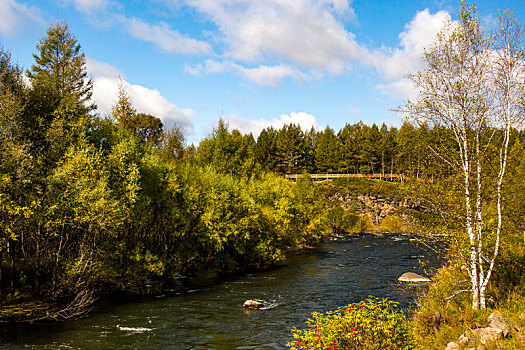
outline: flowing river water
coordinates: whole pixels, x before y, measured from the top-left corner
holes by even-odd
[[[219,281],[214,277],[192,279],[185,282],[182,288],[138,302],[107,302],[85,318],[66,322],[34,325],[0,326],[0,348],[11,349],[236,349],[284,349],[287,342],[292,339],[290,329],[294,327],[304,328],[307,319],[313,311],[322,312],[362,300],[370,295],[394,299],[405,309],[413,306],[414,296],[397,286],[397,278],[403,273],[409,271],[423,273],[419,260],[427,260],[430,266],[437,266],[438,262],[430,253],[411,243],[408,237],[398,235],[380,236],[367,235],[330,241],[315,249],[294,257],[283,267]],[[266,307],[259,310],[242,309],[242,303],[249,298],[264,301]]]

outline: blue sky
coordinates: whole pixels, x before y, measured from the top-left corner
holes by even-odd
[[[329,126],[337,130],[347,123],[364,122],[400,125],[403,117],[390,111],[414,92],[403,76],[409,72],[414,72],[423,67],[421,57],[424,47],[429,46],[445,20],[458,18],[459,1],[439,0],[380,0],[165,0],[144,1],[102,0],[68,0],[48,1],[0,0],[0,44],[12,52],[13,58],[27,69],[32,63],[36,44],[50,23],[57,20],[66,20],[82,47],[88,60],[87,68],[94,81],[94,97],[101,115],[108,114],[116,98],[119,78],[123,80],[137,110],[159,116],[168,127],[176,123],[184,127],[188,142],[196,143],[209,133],[220,117],[226,119],[232,127],[258,135],[261,129],[271,125],[278,127],[290,122],[298,123],[305,128]],[[519,0],[484,1],[476,2],[483,22],[489,28],[500,9],[511,9],[521,22],[525,22],[525,4]]]

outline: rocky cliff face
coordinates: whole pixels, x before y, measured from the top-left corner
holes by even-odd
[[[406,209],[425,210],[426,208],[422,207],[420,203],[414,203],[406,198],[402,200],[388,199],[365,195],[358,195],[356,196],[335,194],[328,198],[333,203],[338,203],[346,210],[356,209],[370,218],[375,225],[379,225],[384,218],[394,215],[404,218],[407,217],[405,213]]]

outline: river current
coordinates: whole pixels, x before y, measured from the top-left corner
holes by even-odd
[[[287,342],[292,339],[290,329],[294,327],[305,328],[305,322],[313,311],[322,312],[362,300],[371,295],[397,300],[404,310],[413,306],[414,295],[397,286],[397,278],[406,271],[424,273],[419,260],[426,260],[430,266],[437,266],[438,262],[430,253],[415,245],[407,237],[399,235],[379,236],[366,235],[330,241],[315,249],[291,258],[286,266],[218,281],[215,276],[192,279],[185,282],[181,289],[173,290],[139,302],[106,302],[85,318],[56,324],[25,325],[4,327],[0,330],[0,348],[5,349],[225,349],[284,349]],[[262,300],[266,306],[259,310],[242,309],[242,303],[248,299]]]

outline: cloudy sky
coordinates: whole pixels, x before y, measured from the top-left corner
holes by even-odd
[[[94,81],[94,97],[101,115],[107,114],[115,101],[119,78],[124,81],[137,110],[160,117],[168,128],[175,123],[182,125],[189,141],[196,143],[210,131],[220,117],[227,120],[231,127],[257,135],[264,128],[271,125],[278,127],[291,122],[298,123],[304,128],[329,126],[337,130],[346,124],[360,121],[400,125],[402,117],[389,110],[402,103],[412,92],[410,84],[402,77],[422,67],[422,50],[432,43],[444,20],[457,18],[459,0],[198,0],[62,0],[52,1],[0,0],[0,44],[11,52],[17,62],[28,69],[33,62],[32,54],[39,39],[52,21],[66,20],[86,54],[88,71]],[[479,0],[477,4],[484,25],[490,28],[500,9],[511,9],[520,21],[525,22],[525,2],[520,0]]]

